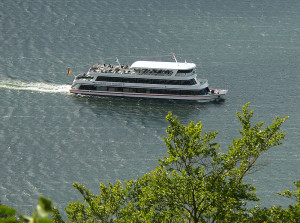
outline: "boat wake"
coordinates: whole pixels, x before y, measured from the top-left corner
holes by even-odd
[[[0,80],[0,89],[22,90],[29,91],[33,91],[47,93],[69,93],[70,85],[66,85],[54,84],[38,82],[28,82],[20,80]]]

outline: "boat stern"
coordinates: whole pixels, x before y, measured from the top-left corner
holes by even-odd
[[[229,92],[228,91],[227,89],[215,89],[215,92],[216,94],[225,95]]]

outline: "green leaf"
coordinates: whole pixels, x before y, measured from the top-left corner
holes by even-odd
[[[13,216],[15,215],[17,211],[13,208],[3,205],[0,205],[0,216]]]
[[[52,201],[48,199],[41,196],[39,198],[39,204],[37,206],[37,211],[38,215],[42,217],[46,217],[51,213],[52,209],[51,205],[52,203]]]

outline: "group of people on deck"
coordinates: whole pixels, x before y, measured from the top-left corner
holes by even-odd
[[[103,64],[102,65],[98,64],[97,65],[93,65],[90,69],[90,71],[94,72],[111,73],[130,73],[131,71],[131,70],[128,65],[119,65]]]

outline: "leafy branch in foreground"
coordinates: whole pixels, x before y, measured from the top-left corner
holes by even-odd
[[[3,205],[0,202],[0,223],[16,223],[21,222],[17,220],[16,215],[17,211],[14,209],[10,207]]]
[[[38,201],[38,205],[35,207],[34,212],[32,217],[22,215],[18,216],[17,215],[17,211],[14,209],[0,204],[0,223],[28,223],[46,223],[53,222],[47,217],[52,211],[52,206],[51,208],[52,201],[49,200],[41,196]]]
[[[259,201],[255,193],[255,187],[243,182],[244,178],[255,170],[257,161],[260,156],[274,146],[280,145],[286,133],[280,132],[281,126],[288,117],[282,118],[276,117],[271,125],[263,128],[264,121],[254,125],[250,122],[254,112],[248,110],[249,103],[242,107],[244,112],[236,114],[241,123],[240,138],[233,140],[226,153],[223,153],[219,145],[215,141],[218,132],[202,132],[202,123],[190,123],[186,126],[180,123],[177,117],[169,113],[166,118],[169,123],[167,130],[167,135],[164,139],[168,152],[166,157],[159,160],[158,165],[153,171],[135,180],[126,181],[122,183],[118,181],[115,185],[110,183],[100,185],[100,195],[95,195],[83,186],[76,183],[72,185],[82,194],[84,202],[71,202],[66,209],[67,217],[72,222],[234,222],[238,221],[248,222],[254,219],[260,221],[267,216],[263,214],[273,210],[256,208],[248,209],[246,205],[248,201]],[[64,222],[56,208],[53,215],[54,222]],[[295,192],[284,192],[285,196],[293,197]],[[279,206],[276,216],[283,213]],[[292,207],[298,208],[299,198],[298,203]]]
[[[52,202],[52,201],[48,199],[41,196],[40,196],[38,201],[38,205],[35,207],[34,212],[32,217],[26,216],[21,216],[21,220],[22,218],[23,222],[34,223],[47,223],[52,222],[51,220],[46,217],[52,212],[52,206],[51,208]]]

